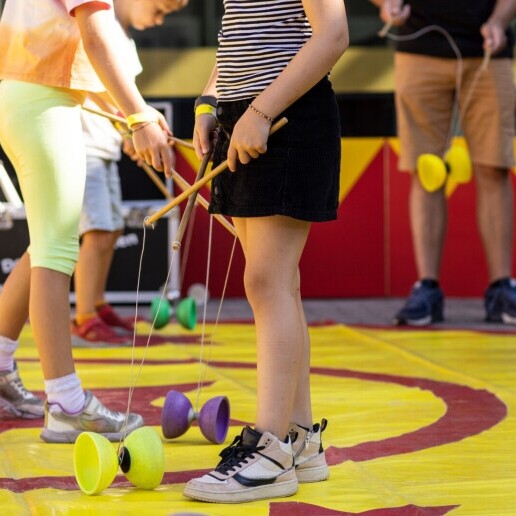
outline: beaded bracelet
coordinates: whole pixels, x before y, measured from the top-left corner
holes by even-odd
[[[274,118],[270,117],[264,113],[259,110],[251,104],[250,103],[248,107],[260,116],[265,119],[272,123],[274,122]]]
[[[156,121],[147,121],[135,129],[132,129],[130,135],[131,133],[131,135],[149,125],[153,123],[156,123]]]

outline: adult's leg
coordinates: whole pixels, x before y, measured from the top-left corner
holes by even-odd
[[[475,165],[476,192],[477,198],[477,222],[482,241],[487,263],[490,282],[510,277],[512,272],[513,229],[514,225],[513,195],[509,172],[506,168],[499,168],[482,165]]]
[[[244,278],[246,294],[254,314],[257,340],[257,406],[256,427],[260,432],[269,431],[282,438],[287,434],[297,398],[309,402],[309,395],[298,395],[299,380],[304,361],[304,353],[306,324],[299,311],[298,266],[311,224],[282,216],[241,219],[233,219],[243,246],[246,259]],[[309,409],[296,408],[298,412],[309,413]]]
[[[490,282],[510,277],[512,272],[513,235],[514,216],[512,187],[509,169],[514,165],[514,150],[513,146],[516,100],[511,59],[493,59],[486,70],[479,74],[481,59],[467,59],[464,64],[463,123],[475,174],[477,203],[477,223],[485,252]],[[465,96],[471,91],[470,97]]]
[[[401,170],[413,172],[409,197],[409,214],[416,266],[419,278],[438,279],[443,249],[447,220],[445,191],[441,189],[433,193],[426,192],[415,173],[418,157],[425,153],[429,153],[442,156],[446,150],[452,116],[457,69],[454,61],[402,53],[395,53],[396,107],[401,150],[399,166]]]
[[[419,278],[432,279],[438,280],[443,251],[447,219],[447,208],[444,188],[432,193],[424,190],[416,174],[413,174],[409,199],[409,208],[411,231],[417,270]]]

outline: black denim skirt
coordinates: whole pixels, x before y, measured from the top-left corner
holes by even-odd
[[[337,216],[340,168],[340,125],[337,103],[329,80],[325,78],[280,115],[278,119],[285,116],[289,122],[269,138],[266,153],[244,165],[238,164],[236,172],[224,171],[213,179],[210,212],[237,217],[249,217],[283,215],[302,220],[316,222],[334,220]],[[233,127],[252,101],[252,99],[230,102],[219,102],[217,113],[221,128],[214,154],[213,168],[225,160]]]

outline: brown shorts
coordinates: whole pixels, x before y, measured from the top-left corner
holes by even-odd
[[[450,134],[457,135],[457,128],[461,129],[467,143],[472,162],[484,165],[509,168],[514,165],[515,107],[515,92],[512,63],[512,59],[491,59],[487,71],[479,72],[482,62],[481,58],[463,58],[459,101],[460,123],[456,123],[458,115],[453,113],[454,95],[458,78],[456,60],[440,58],[397,52],[395,56],[395,89],[398,135],[400,139],[400,150],[399,170],[415,170],[418,156],[426,152],[443,156],[449,146]]]

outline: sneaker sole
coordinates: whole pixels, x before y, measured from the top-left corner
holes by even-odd
[[[323,466],[308,468],[296,469],[296,476],[299,483],[308,483],[324,481],[329,478],[329,469],[327,465],[321,465]]]
[[[501,316],[502,322],[509,325],[516,325],[516,317],[504,312]]]
[[[116,335],[123,337],[128,337],[133,335],[134,331],[135,330],[116,326],[110,326],[110,327]]]
[[[394,318],[394,325],[401,326],[405,325],[419,327],[424,326],[428,326],[435,323],[439,323],[444,321],[444,316],[435,316],[429,315],[425,317],[418,319],[402,319]]]
[[[293,496],[298,490],[298,483],[297,479],[250,488],[243,487],[242,491],[227,493],[229,492],[208,492],[204,489],[195,487],[187,484],[184,489],[183,493],[186,497],[206,502],[225,503],[240,503],[272,498]]]
[[[395,325],[402,326],[402,325],[415,326],[417,327],[430,325],[433,321],[431,316],[429,316],[419,319],[395,319],[394,321]]]
[[[86,429],[82,430],[72,430],[61,432],[50,430],[48,428],[44,428],[41,433],[40,436],[43,441],[50,443],[74,443],[80,433],[90,430]],[[127,437],[131,432],[139,428],[143,425],[143,420],[141,424],[137,424],[132,427],[128,427],[122,432],[113,432],[109,433],[97,432],[98,433],[107,439],[112,442],[117,442],[121,441],[123,437]]]
[[[125,340],[119,343],[115,343],[104,341],[91,341],[80,337],[73,334],[71,338],[72,347],[83,348],[100,348],[127,347],[132,345],[132,342],[128,340]]]
[[[79,435],[81,433],[88,430],[83,430],[79,431],[75,430],[71,430],[66,432],[58,432],[50,430],[44,428],[41,433],[40,436],[42,440],[48,443],[65,444],[74,443]],[[99,433],[107,439],[112,442],[116,442],[121,440],[123,434],[120,432],[116,433]]]

